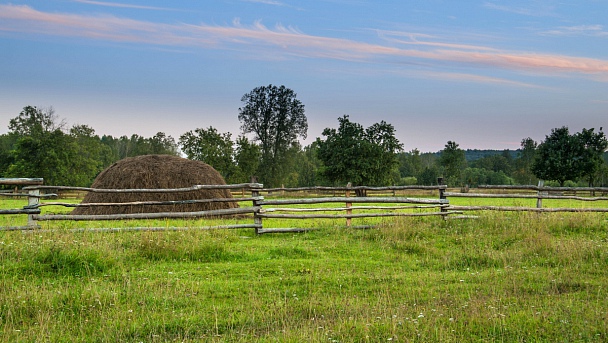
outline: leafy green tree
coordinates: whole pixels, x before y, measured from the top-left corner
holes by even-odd
[[[89,186],[97,175],[106,167],[114,161],[111,160],[112,154],[110,148],[102,143],[100,137],[95,134],[95,130],[86,125],[76,125],[71,128],[69,134],[72,139],[73,149],[73,155],[70,160],[70,166],[72,173],[68,184],[78,186]]]
[[[532,184],[536,183],[537,179],[532,171],[532,166],[536,156],[538,143],[528,136],[527,138],[522,139],[519,151],[519,155],[515,162],[515,171],[513,172],[513,176],[517,183],[522,184]]]
[[[305,115],[304,106],[296,97],[296,92],[284,86],[279,87],[270,85],[258,87],[243,96],[241,100],[245,106],[239,108],[238,118],[241,123],[242,134],[254,133],[254,141],[260,141],[261,159],[259,174],[262,182],[271,186],[279,186],[290,171],[286,168],[288,151],[293,147],[299,137],[306,138],[308,127],[307,119]]]
[[[460,149],[458,144],[452,141],[448,141],[441,153],[439,158],[439,162],[443,169],[445,181],[448,185],[462,185],[462,172],[467,164],[464,150]]]
[[[608,141],[601,128],[600,128],[599,132],[595,133],[593,128],[589,129],[583,128],[581,132],[576,134],[576,137],[582,150],[581,152],[582,156],[581,161],[581,176],[585,178],[591,188],[593,186],[601,171],[602,167],[605,163],[603,157],[604,153],[608,147]]]
[[[2,134],[0,137],[0,177],[4,177],[4,176],[7,171],[9,167],[14,161],[14,157],[12,152],[14,149],[18,136],[14,134]]]
[[[234,156],[234,159],[236,163],[236,175],[232,182],[245,182],[243,183],[251,182],[253,177],[257,179],[257,174],[260,163],[261,156],[260,147],[255,143],[250,141],[244,136],[238,136],[236,143],[236,148]]]
[[[391,181],[393,172],[398,166],[397,153],[402,150],[402,145],[395,136],[395,130],[392,125],[382,121],[365,129],[360,124],[349,121],[348,115],[338,118],[339,124],[338,130],[327,128],[321,134],[327,138],[324,140],[318,139],[318,158],[325,164],[321,172],[330,182],[346,184],[350,182],[355,186],[360,185],[375,186],[386,185]]]
[[[9,120],[9,131],[14,134],[20,137],[23,136],[30,136],[34,137],[57,130],[62,130],[65,125],[63,121],[57,121],[59,120],[55,113],[54,109],[51,107],[45,110],[40,109],[34,106],[25,106],[18,116]]]
[[[318,157],[318,142],[314,141],[308,146],[304,147],[297,159],[298,182],[297,186],[302,187],[311,187],[320,185],[322,181],[319,176],[319,171],[322,167],[322,163]]]
[[[411,176],[416,177],[420,174],[423,168],[421,155],[419,149],[414,149],[408,152],[399,153],[397,157],[399,162],[399,173],[401,177],[407,177]]]
[[[9,135],[13,135],[16,139],[12,152],[12,161],[4,175],[8,177],[39,177],[44,178],[46,184],[64,184],[69,185],[70,179],[74,177],[69,165],[70,159],[77,156],[74,150],[73,139],[62,131],[63,122],[59,122],[52,108],[44,110],[31,106],[26,106],[19,115],[9,121]]]
[[[157,132],[156,134],[148,139],[148,143],[150,146],[150,154],[167,155],[171,155],[175,156],[179,155],[178,150],[178,146],[175,141],[173,137],[162,132]]]
[[[581,174],[581,167],[582,151],[579,140],[574,135],[570,135],[568,127],[564,127],[552,129],[551,134],[538,146],[536,157],[532,166],[532,172],[540,179],[557,181],[562,187],[566,180],[576,180]]]
[[[234,144],[231,139],[231,133],[220,133],[212,126],[207,129],[198,128],[193,131],[185,132],[179,139],[179,144],[183,152],[186,154],[187,158],[204,162],[216,169],[226,180],[234,174],[235,165],[233,160],[234,150]]]
[[[434,164],[433,165],[425,166],[417,177],[417,184],[422,185],[436,185],[440,174],[440,171],[438,167]]]

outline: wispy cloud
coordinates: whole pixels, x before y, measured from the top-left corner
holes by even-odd
[[[353,61],[403,64],[422,63],[429,65],[440,63],[443,67],[446,63],[472,67],[495,68],[514,71],[539,72],[559,75],[576,73],[588,75],[593,79],[603,81],[608,79],[608,60],[550,54],[504,51],[489,47],[441,42],[430,36],[410,34],[407,39],[389,44],[377,44],[340,38],[308,35],[295,28],[278,25],[271,29],[258,22],[251,25],[242,25],[237,19],[230,25],[223,26],[202,24],[198,25],[154,23],[112,16],[97,16],[41,12],[28,6],[0,5],[0,31],[22,33],[52,35],[121,42],[139,43],[169,47],[201,47],[209,49],[239,49],[260,51],[272,56],[281,55],[286,57],[336,59]],[[399,36],[393,32],[392,37]]]
[[[582,36],[603,37],[608,38],[608,31],[606,31],[602,25],[580,25],[576,26],[559,27],[555,29],[540,32],[541,35],[556,36]]]
[[[140,9],[153,10],[170,11],[174,11],[174,9],[158,7],[148,6],[137,5],[121,3],[109,2],[102,1],[86,0],[72,0],[72,2],[101,6],[107,7],[126,8]]]
[[[479,75],[460,73],[432,72],[424,73],[425,77],[430,77],[447,81],[468,82],[488,84],[494,84],[510,86],[530,88],[547,88],[542,86],[516,81],[500,78]]]
[[[501,5],[491,2],[485,2],[483,6],[489,9],[512,13],[527,16],[539,17],[556,16],[554,7],[543,2],[539,4],[535,1],[527,3],[527,6]]]
[[[248,2],[257,3],[269,5],[282,6],[286,6],[286,4],[280,1],[270,0],[243,0],[241,1]]]

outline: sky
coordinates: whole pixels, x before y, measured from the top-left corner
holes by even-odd
[[[608,127],[608,0],[461,0],[394,0],[388,1],[368,0],[178,0],[174,1],[134,0],[44,0],[38,1],[0,0],[0,134],[8,132],[8,122],[26,106],[54,109],[56,115],[71,125],[89,125],[100,135],[151,137],[159,131],[176,138],[192,129],[213,127],[236,138],[241,133],[238,113],[243,95],[260,86],[283,85],[293,90],[304,105],[309,127],[303,146],[312,143],[327,128],[338,128],[338,118],[344,115],[366,127],[383,120],[393,125],[405,151],[439,152],[449,140],[465,149],[518,149],[523,138],[530,137],[540,143],[555,128],[566,126],[574,133],[586,128]]]

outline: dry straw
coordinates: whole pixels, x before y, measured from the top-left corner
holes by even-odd
[[[200,161],[194,161],[170,155],[147,155],[123,159],[115,163],[100,173],[90,188],[107,189],[161,189],[186,188],[195,185],[226,185],[224,179],[213,167]],[[185,192],[165,193],[88,193],[81,203],[118,203],[152,201],[179,201],[201,199],[232,198],[231,192],[227,189],[202,189]],[[234,208],[239,206],[234,202],[210,202],[208,203],[196,203],[161,205],[101,206],[79,207],[73,210],[71,214],[86,215],[126,214],[131,213],[184,212],[190,212]]]

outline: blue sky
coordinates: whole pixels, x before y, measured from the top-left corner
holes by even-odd
[[[304,145],[319,137],[325,127],[337,127],[337,118],[345,114],[365,126],[384,120],[394,125],[405,150],[438,151],[451,139],[466,149],[516,149],[525,136],[540,141],[555,127],[567,126],[574,132],[608,125],[608,0],[544,1],[454,1],[424,0],[404,1],[330,0],[308,1],[276,0],[212,0],[200,1],[86,0],[0,1],[0,133],[6,133],[9,119],[16,117],[24,106],[52,107],[69,124],[87,124],[99,134],[152,136],[159,130],[176,138],[190,130],[212,126],[222,132],[241,133],[237,117],[242,95],[261,85],[284,85],[294,90],[304,104],[310,128]]]

